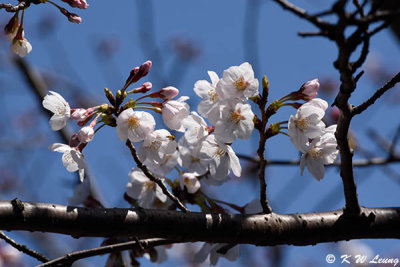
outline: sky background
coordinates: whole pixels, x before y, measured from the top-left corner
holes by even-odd
[[[167,85],[178,87],[181,95],[189,95],[191,110],[195,111],[201,99],[194,94],[193,85],[198,80],[208,79],[207,70],[213,70],[220,76],[228,67],[248,61],[253,65],[257,78],[267,75],[270,82],[270,102],[298,89],[302,83],[315,78],[336,84],[339,76],[333,65],[337,53],[335,45],[322,38],[301,38],[296,33],[300,31],[314,31],[313,26],[284,11],[272,1],[253,0],[185,1],[172,0],[164,1],[142,0],[129,1],[115,0],[111,1],[88,1],[90,7],[85,10],[67,9],[81,16],[84,21],[79,25],[71,23],[50,4],[29,7],[25,15],[25,37],[32,43],[33,51],[25,58],[50,81],[50,89],[58,92],[66,98],[82,94],[95,105],[106,103],[102,88],[107,87],[114,92],[122,87],[131,69],[147,60],[152,60],[153,66],[149,75],[143,81],[152,81],[155,91]],[[25,188],[3,193],[3,199],[18,197],[23,200],[65,204],[72,194],[76,176],[66,172],[61,162],[61,155],[48,150],[48,145],[60,141],[57,135],[51,131],[46,118],[15,67],[9,61],[10,54],[6,41],[2,40],[0,84],[3,106],[8,113],[1,114],[2,122],[6,121],[10,114],[22,119],[26,114],[38,114],[34,124],[22,134],[20,124],[13,122],[11,128],[3,126],[2,137],[23,142],[31,133],[40,134],[39,142],[33,141],[20,152],[5,149],[0,156],[4,159],[14,155],[25,167],[18,174]],[[345,205],[338,168],[327,168],[324,180],[317,182],[306,170],[302,177],[298,166],[284,167],[272,166],[267,168],[268,197],[275,212],[286,213],[323,211],[341,208]],[[118,139],[115,129],[103,128],[85,149],[84,154],[98,187],[108,207],[129,207],[123,199],[129,171],[134,165],[123,143]],[[388,95],[381,98],[375,106],[353,120],[351,127],[361,147],[377,156],[386,155],[367,134],[371,129],[391,141],[399,124],[399,86]],[[385,82],[372,75],[377,72],[394,73],[400,69],[400,44],[387,29],[372,40],[367,64],[363,68],[366,72],[350,102],[360,104]],[[399,174],[388,176],[383,168],[371,168],[355,169],[360,205],[374,207],[398,206]],[[334,244],[320,244],[315,246],[297,247],[285,246],[283,266],[324,266],[327,253],[342,254]],[[258,186],[253,179],[244,177],[233,179],[221,186],[205,189],[217,198],[243,206],[258,196]],[[287,136],[280,135],[267,140],[267,159],[296,159],[299,155]],[[389,256],[400,256],[400,244],[398,240],[362,240],[377,254]],[[255,156],[258,137],[255,131],[251,140],[234,142],[233,147],[237,153]],[[239,266],[251,262],[261,264],[267,249],[245,246],[255,255],[240,258],[233,266]],[[292,2],[312,12],[326,9],[333,1],[304,0]],[[269,122],[286,121],[295,110],[287,107],[281,109]],[[62,243],[67,250],[78,241],[65,237]],[[320,97],[332,104],[335,95],[321,92]],[[16,237],[30,242],[27,234],[11,233]],[[81,245],[97,246],[102,240],[96,239]],[[0,23],[6,23],[9,16],[1,12]],[[390,170],[399,172],[399,164],[391,164]],[[220,260],[219,266],[232,266],[227,260]],[[105,257],[95,257],[94,263],[104,262]],[[164,128],[159,116],[156,129]],[[365,158],[365,154],[355,152],[355,158]],[[142,265],[147,266],[150,262],[144,259]],[[95,266],[91,259],[86,266]],[[175,265],[170,260],[165,266]]]

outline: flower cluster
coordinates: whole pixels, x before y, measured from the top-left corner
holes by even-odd
[[[25,37],[23,21],[25,10],[22,11],[21,21],[19,18],[19,11],[17,11],[7,24],[4,29],[5,34],[7,39],[10,43],[10,47],[12,51],[20,57],[24,57],[32,51],[32,46],[29,42]],[[72,13],[53,2],[45,0],[41,0],[40,3],[49,3],[53,5],[64,15],[65,15],[70,22],[76,23],[80,24],[82,21],[81,17],[76,14]],[[81,9],[85,9],[89,6],[85,0],[61,0],[67,3],[72,7]]]
[[[335,137],[336,125],[337,124],[327,127],[322,119],[328,106],[327,102],[318,98],[314,98],[301,106],[297,111],[295,115],[290,116],[288,124],[288,130],[290,139],[296,148],[303,153],[300,162],[301,174],[303,174],[305,165],[315,179],[320,180],[324,177],[324,165],[331,164],[335,161],[338,155],[337,142]]]

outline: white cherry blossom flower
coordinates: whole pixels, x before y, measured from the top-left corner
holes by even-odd
[[[182,132],[184,131],[184,128],[182,124],[182,120],[188,117],[189,113],[189,106],[186,102],[183,102],[190,98],[186,96],[182,96],[176,100],[170,100],[163,102],[162,107],[162,117],[165,124],[170,129]]]
[[[297,149],[301,151],[307,150],[309,145],[309,139],[313,139],[321,136],[325,128],[325,125],[322,121],[326,109],[328,105],[326,101],[318,98],[315,98],[304,104],[299,108],[294,116],[290,116],[288,124],[288,131],[290,139]]]
[[[125,110],[118,115],[117,122],[117,130],[118,136],[120,140],[124,141],[128,139],[133,142],[137,142],[141,141],[145,139],[147,135],[151,134],[154,130],[155,126],[155,121],[153,117],[150,113],[142,111],[135,111],[131,108]]]
[[[241,168],[239,160],[232,148],[230,146],[218,141],[213,134],[210,135],[201,143],[200,154],[203,158],[207,159],[211,158],[210,165],[210,173],[214,179],[221,181],[225,179],[229,174],[231,169],[236,177],[241,177]]]
[[[208,135],[208,126],[207,124],[202,117],[200,117],[196,112],[192,112],[190,113],[192,114],[182,121],[182,125],[186,128],[185,135],[184,135],[187,142],[192,145],[195,144],[199,143],[204,137]]]
[[[130,180],[127,185],[126,190],[127,195],[132,198],[138,200],[139,207],[146,208],[154,208],[155,203],[156,199],[164,203],[167,201],[167,196],[163,193],[161,188],[154,182],[149,179],[141,170],[137,169],[132,169],[129,174]]]
[[[61,95],[55,92],[49,90],[49,94],[47,94],[42,102],[43,107],[55,114],[51,117],[49,122],[52,130],[55,131],[59,130],[65,127],[66,123],[70,116],[70,107],[69,105]]]
[[[243,98],[254,97],[258,95],[259,85],[258,79],[254,78],[254,72],[251,65],[247,61],[239,66],[233,66],[224,71],[222,77],[217,85],[216,90],[220,99],[237,98]]]
[[[29,42],[26,38],[21,39],[23,40],[18,39],[15,37],[12,41],[10,45],[11,50],[16,54],[21,57],[25,57],[27,54],[31,52],[32,48],[31,44]]]
[[[254,129],[254,113],[252,112],[250,104],[238,99],[229,99],[222,101],[220,106],[221,118],[216,122],[215,127],[214,133],[216,138],[222,142],[227,143],[232,143],[236,138],[243,139],[248,139]]]
[[[212,71],[208,71],[208,74],[211,80],[211,83],[205,80],[200,80],[196,82],[194,86],[194,90],[197,95],[203,99],[199,104],[198,107],[198,112],[203,116],[207,118],[209,113],[209,112],[213,112],[211,111],[216,108],[216,104],[219,100],[219,97],[216,91],[216,86],[219,80],[219,79],[218,75],[214,72]]]
[[[63,153],[62,157],[62,161],[64,166],[67,170],[68,172],[72,172],[79,171],[80,180],[83,181],[84,177],[85,162],[82,153],[75,148],[69,146],[69,145],[58,143],[56,143],[49,146],[49,149],[56,152]]]
[[[201,185],[198,179],[197,178],[198,174],[196,173],[184,173],[179,176],[179,178],[180,188],[183,190],[185,186],[188,192],[188,193],[193,194],[197,192],[200,189]]]
[[[228,245],[229,244],[222,244],[220,243],[216,244],[204,243],[204,244],[200,250],[195,254],[194,261],[197,262],[204,262],[207,258],[209,254],[210,256],[210,265],[216,265],[220,257],[223,257],[230,261],[235,261],[240,256],[240,252],[239,245],[237,245],[231,248],[224,254],[218,252],[218,250]]]
[[[164,129],[160,129],[153,132],[146,137],[142,143],[140,149],[139,153],[139,157],[143,163],[146,160],[158,162],[162,162],[166,154],[171,154],[176,151],[177,145],[174,140],[174,136],[170,134],[170,132]]]
[[[304,153],[301,158],[300,163],[301,175],[303,174],[304,168],[306,164],[309,171],[315,179],[320,180],[324,177],[324,165],[331,164],[335,161],[337,157],[339,152],[337,148],[337,141],[334,134],[336,130],[336,125],[331,125],[333,126],[328,127],[321,137],[313,139],[307,151],[301,151]]]
[[[142,163],[147,166],[151,172],[159,176],[164,176],[169,173],[174,169],[178,162],[179,155],[179,151],[175,150],[174,152],[170,154],[166,154],[160,162],[156,162],[152,160],[147,159]]]
[[[204,155],[200,155],[201,142],[195,146],[191,146],[186,140],[183,136],[179,141],[178,145],[180,158],[179,156],[178,162],[181,166],[190,172],[195,172],[199,175],[203,175],[208,171],[211,158],[204,158]]]

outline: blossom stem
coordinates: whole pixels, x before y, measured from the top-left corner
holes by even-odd
[[[95,131],[96,134],[97,132],[98,131],[107,124],[103,124],[99,126]]]
[[[158,108],[152,107],[140,106],[136,106],[132,108],[132,109],[136,110],[134,109],[148,109],[154,111],[158,113],[160,113],[160,109]]]
[[[149,169],[141,162],[137,154],[136,148],[133,145],[130,140],[126,140],[126,145],[130,150],[132,156],[137,165],[137,167],[143,171],[143,172],[151,181],[156,183],[162,189],[163,193],[173,201],[177,206],[180,209],[184,212],[190,212],[190,210],[186,208],[178,198],[169,191],[161,179],[157,177],[150,173]]]

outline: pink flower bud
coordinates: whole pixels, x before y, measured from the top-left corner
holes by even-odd
[[[62,1],[67,3],[72,7],[76,7],[81,9],[85,9],[88,8],[89,5],[87,4],[86,0],[62,0]]]
[[[87,143],[93,140],[94,136],[94,129],[90,126],[86,126],[82,128],[81,128],[78,133],[78,137],[80,142],[83,143]]]
[[[299,90],[298,93],[302,94],[301,95],[301,99],[308,101],[316,97],[318,93],[318,90],[320,85],[318,80],[317,78],[303,84]]]
[[[137,93],[145,93],[152,89],[152,83],[150,82],[146,82],[144,83],[138,88],[133,92]]]
[[[136,68],[132,69],[128,78],[126,81],[124,88],[126,88],[131,84],[136,82],[147,75],[149,72],[152,65],[152,61],[148,60],[139,67],[134,67]]]
[[[173,98],[179,94],[179,90],[176,88],[171,86],[167,86],[169,87],[162,88],[159,93],[160,94],[160,98],[165,101]]]
[[[73,13],[71,13],[65,9],[63,8],[59,8],[59,9],[63,15],[64,14],[67,17],[70,22],[72,22],[80,24],[82,21],[82,19],[77,15]]]

